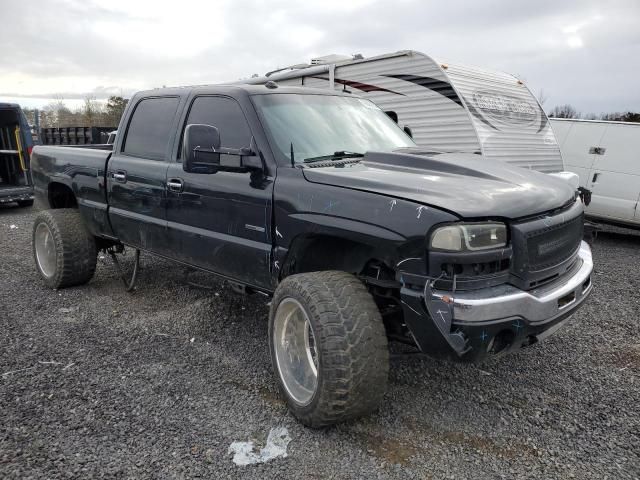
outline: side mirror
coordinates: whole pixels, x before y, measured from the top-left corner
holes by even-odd
[[[405,125],[403,128],[403,130],[410,138],[414,138],[413,137],[412,131],[410,127]]]
[[[183,142],[182,152],[183,164],[183,170],[187,172],[198,173],[215,173],[219,170],[220,164],[220,147],[221,143],[219,131],[216,127],[210,125],[200,124],[191,124],[186,127]]]

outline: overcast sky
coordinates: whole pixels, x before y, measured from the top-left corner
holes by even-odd
[[[527,1],[505,0],[466,1],[450,0],[341,0],[305,1],[215,0],[206,1],[72,0],[0,0],[0,49],[0,101],[10,99],[26,106],[44,105],[58,94],[70,105],[90,92],[100,100],[114,94],[130,95],[135,90],[159,86],[211,83],[235,80],[330,53],[374,55],[405,49],[417,50],[452,63],[466,63],[510,72],[524,80],[535,94],[544,89],[547,110],[558,104],[571,103],[581,112],[640,110],[640,0],[535,0]]]

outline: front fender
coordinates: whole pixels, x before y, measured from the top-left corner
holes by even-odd
[[[426,275],[426,234],[435,224],[459,220],[455,216],[447,212],[406,200],[348,188],[312,183],[305,180],[299,169],[284,168],[279,169],[274,191],[275,219],[275,249],[273,259],[273,276],[276,283],[281,276],[280,270],[287,260],[288,253],[296,239],[314,237],[336,238],[364,246],[372,258],[382,261],[396,273],[405,272]]]

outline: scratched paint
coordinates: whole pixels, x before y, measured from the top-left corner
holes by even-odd
[[[325,209],[322,211],[325,213],[331,212],[333,209],[334,208],[340,204],[340,202],[339,201],[329,200],[326,205]]]
[[[402,260],[396,264],[396,267],[398,267],[404,263],[411,260],[417,260],[419,261],[423,259],[419,257],[412,257],[410,258],[406,258]]]
[[[449,312],[438,309],[436,313],[440,316],[441,321],[445,324],[447,323],[447,321],[444,316],[445,312],[446,313],[448,314]]]

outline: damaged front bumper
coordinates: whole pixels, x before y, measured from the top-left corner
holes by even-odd
[[[515,350],[533,344],[555,332],[583,303],[592,290],[591,277],[593,266],[591,251],[587,243],[581,242],[577,259],[571,270],[553,282],[529,291],[525,291],[508,284],[476,290],[457,292],[431,290],[427,287],[422,290],[406,287],[401,290],[403,308],[405,321],[417,344],[424,353],[468,361],[479,361],[490,355]]]

